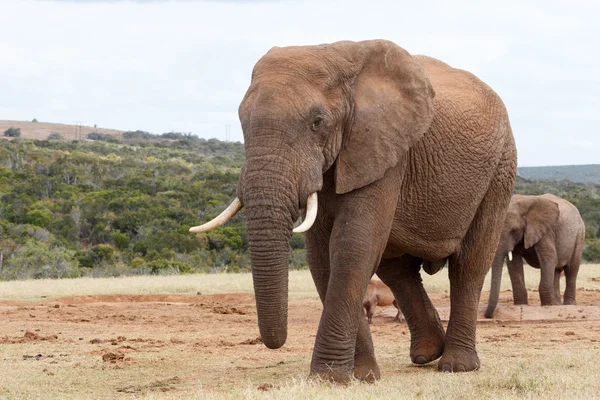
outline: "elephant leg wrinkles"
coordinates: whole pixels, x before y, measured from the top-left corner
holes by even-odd
[[[408,325],[411,335],[410,357],[414,364],[425,364],[437,359],[442,355],[444,348],[444,330],[436,310],[423,287],[420,272],[421,259],[407,255],[396,258],[382,260],[376,273],[384,283],[390,287]]]
[[[569,265],[564,268],[566,283],[564,294],[564,305],[576,305],[576,281],[578,273],[581,256],[581,252],[580,252],[577,260],[576,260]]]
[[[552,239],[544,237],[538,242],[534,246],[539,261],[541,277],[539,287],[539,293],[541,304],[542,306],[549,305],[556,305],[561,304],[559,300],[555,298],[554,285],[556,266],[558,262],[555,246]]]
[[[333,223],[331,219],[324,215],[323,209],[318,215],[315,225],[305,235],[308,262],[313,280],[322,303],[324,306],[330,277],[330,260],[329,255],[330,237]],[[380,378],[380,370],[375,357],[373,344],[368,324],[360,324],[358,327],[354,355],[354,377],[360,380],[371,382]]]
[[[452,372],[476,370],[480,367],[480,361],[476,351],[476,329],[480,296],[484,280],[495,254],[499,241],[513,185],[507,185],[502,174],[509,174],[514,165],[509,157],[500,162],[497,169],[497,175],[493,178],[485,195],[463,240],[462,246],[458,254],[451,256],[448,271],[450,283],[450,299],[451,305],[450,316],[446,333],[444,352],[438,363],[438,370]],[[504,208],[500,199],[507,199]]]
[[[369,327],[364,315],[363,301],[368,283],[378,266],[390,232],[397,201],[399,188],[389,187],[391,182],[398,178],[398,169],[388,170],[385,178],[367,187],[359,189],[348,195],[341,195],[336,203],[335,216],[329,242],[329,279],[323,294],[323,310],[316,339],[311,366],[311,374],[339,382],[345,382],[353,375],[360,379],[371,381],[379,378],[380,374],[375,358]],[[311,264],[317,260],[310,259]],[[311,271],[316,267],[311,265]]]

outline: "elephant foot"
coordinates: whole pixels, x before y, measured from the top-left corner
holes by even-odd
[[[445,345],[444,334],[443,330],[438,332],[436,336],[424,339],[412,338],[411,343],[410,355],[412,363],[420,365],[429,363],[439,358],[443,354]]]
[[[352,371],[342,370],[338,371],[331,369],[327,371],[317,371],[311,370],[309,375],[309,379],[315,379],[344,385],[349,383],[352,378]]]
[[[358,359],[355,361],[354,372],[354,377],[359,380],[369,383],[372,383],[381,378],[380,370],[375,360],[362,360]]]
[[[575,305],[577,304],[575,299],[571,299],[565,298],[564,301],[564,305]]]
[[[476,351],[472,350],[456,349],[446,349],[438,363],[438,370],[444,372],[465,372],[479,369],[480,365],[480,361]]]

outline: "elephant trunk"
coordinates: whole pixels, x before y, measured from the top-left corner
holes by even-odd
[[[289,240],[292,234],[293,222],[299,217],[297,194],[290,188],[294,187],[284,178],[265,173],[263,168],[257,169],[255,174],[249,167],[244,177],[244,192],[243,201],[246,213],[253,282],[255,293],[259,328],[262,340],[266,347],[273,349],[283,346],[287,337],[289,246]]]
[[[503,265],[506,252],[502,249],[498,248],[495,255],[492,265],[492,271],[491,284],[489,298],[487,308],[485,312],[485,318],[492,318],[499,299],[499,295],[501,283]]]

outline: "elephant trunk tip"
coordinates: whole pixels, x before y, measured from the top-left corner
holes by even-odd
[[[261,338],[265,346],[270,349],[278,349],[282,347],[286,342],[287,338],[287,331],[285,334],[281,335],[274,336],[266,335],[261,334]]]
[[[494,310],[495,312],[495,307],[493,308],[488,307],[485,312],[484,314],[485,318],[493,318]]]

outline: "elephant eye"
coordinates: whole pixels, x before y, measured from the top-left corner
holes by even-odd
[[[314,118],[313,121],[311,128],[314,132],[318,131],[321,126],[323,122],[323,118],[319,116],[318,116]]]

